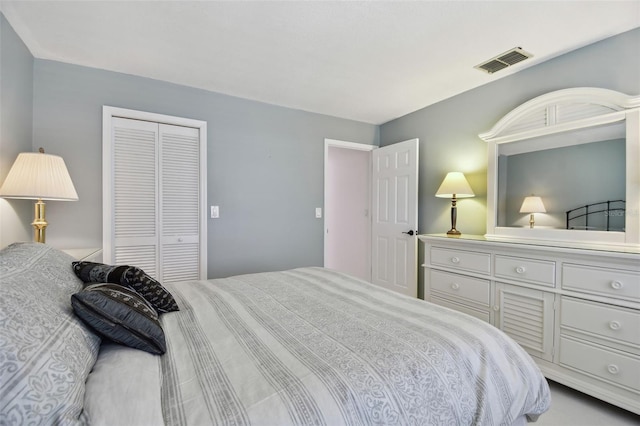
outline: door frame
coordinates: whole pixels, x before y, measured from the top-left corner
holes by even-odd
[[[112,118],[122,118],[146,121],[179,126],[195,128],[199,130],[200,150],[199,174],[201,191],[199,201],[201,208],[199,219],[199,226],[200,274],[201,279],[206,279],[208,275],[208,264],[207,243],[208,239],[207,222],[207,122],[199,120],[148,112],[103,105],[102,151],[103,203],[103,262],[112,263],[113,244],[114,239],[113,230],[113,207],[110,195],[113,189],[112,123]]]
[[[323,202],[325,213],[323,221],[323,241],[324,245],[323,252],[323,264],[326,268],[326,260],[328,257],[328,248],[327,234],[328,236],[327,210],[326,206],[329,198],[328,190],[329,162],[329,148],[334,147],[338,148],[370,152],[378,148],[377,146],[339,140],[325,138],[324,143],[324,198]],[[368,266],[367,270],[368,276],[368,281],[371,281],[371,244],[368,244],[368,254],[367,252]],[[369,165],[368,178],[369,185],[368,192],[371,193],[371,179],[372,173],[371,164]],[[369,222],[371,219],[371,198],[369,201]],[[369,235],[371,235],[371,227],[369,227]]]

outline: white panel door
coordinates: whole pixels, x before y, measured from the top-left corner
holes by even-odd
[[[418,139],[413,139],[373,150],[372,239],[372,283],[417,298],[417,243],[418,215]]]

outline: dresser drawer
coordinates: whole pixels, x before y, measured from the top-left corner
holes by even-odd
[[[508,256],[496,255],[495,260],[495,276],[497,277],[513,279],[540,285],[551,287],[555,287],[555,262],[538,260]]]
[[[630,388],[636,391],[640,391],[640,357],[625,354],[618,352],[609,351],[601,347],[592,345],[565,337],[561,337],[560,342],[560,364],[577,369],[612,383]]]
[[[485,306],[489,306],[490,298],[490,282],[486,280],[467,277],[461,275],[434,270],[430,270],[430,285],[432,293],[438,293],[442,297],[447,297],[455,299],[462,299],[475,304],[479,303]]]
[[[490,270],[490,259],[491,257],[489,253],[483,253],[458,250],[453,250],[436,247],[431,247],[430,254],[431,264],[467,271],[485,274],[489,274]]]
[[[581,291],[607,296],[631,299],[636,301],[640,301],[640,273],[632,271],[625,271],[581,265],[571,264],[564,264],[562,270],[562,289]]]
[[[595,302],[584,301],[577,299],[566,297],[562,297],[561,302],[561,325],[564,327],[569,327],[589,334],[593,334],[633,345],[640,346],[640,312]]]

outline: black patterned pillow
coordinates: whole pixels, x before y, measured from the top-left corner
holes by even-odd
[[[72,262],[73,269],[76,275],[85,283],[110,283],[119,284],[134,290],[142,296],[160,313],[170,312],[180,310],[172,294],[157,281],[148,275],[141,269],[134,266],[123,265],[121,266],[115,266],[92,262],[80,261]]]
[[[156,311],[144,298],[134,291],[117,284],[104,283],[91,285],[71,296],[71,304],[76,315],[99,334],[115,342],[154,354],[164,354],[166,350],[165,336]]]
[[[131,267],[123,273],[128,286],[143,296],[147,300],[160,312],[166,313],[180,310],[172,294],[157,281],[144,272],[141,268]]]
[[[125,270],[129,268],[129,266],[115,266],[99,263],[83,261],[75,261],[71,264],[76,275],[85,283],[110,283],[121,284],[121,278]]]

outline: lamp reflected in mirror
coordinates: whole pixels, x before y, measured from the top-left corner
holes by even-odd
[[[458,198],[465,198],[474,197],[475,195],[463,173],[459,172],[449,172],[434,196],[444,198],[451,198],[452,202],[451,211],[451,228],[447,233],[448,236],[460,236],[461,232],[456,229],[457,213],[457,207],[456,203]]]
[[[546,213],[546,210],[541,198],[541,197],[532,195],[525,198],[520,209],[520,213],[530,213],[530,221],[529,219],[530,228],[534,228],[535,221],[534,216],[535,213]]]

